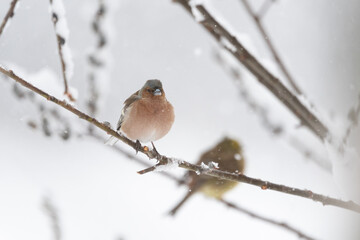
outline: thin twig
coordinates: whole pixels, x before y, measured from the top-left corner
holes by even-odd
[[[269,35],[266,31],[259,16],[255,14],[247,0],[241,0],[246,9],[249,14],[253,19],[256,25],[267,45],[274,59],[285,76],[287,80],[291,86],[298,95],[303,95],[302,91],[300,89],[297,85],[287,68],[285,66],[279,55],[275,49],[275,48],[271,40]]]
[[[241,73],[238,66],[226,61],[224,57],[217,51],[214,55],[216,61],[230,76],[235,82],[239,90],[239,94],[242,98],[242,102],[246,103],[251,109],[253,113],[257,114],[261,121],[264,128],[270,132],[274,136],[279,137],[285,135],[286,140],[292,147],[298,151],[306,158],[312,161],[324,170],[330,173],[332,168],[330,163],[318,158],[315,153],[314,153],[301,142],[301,141],[294,137],[288,136],[282,124],[273,121],[269,118],[267,108],[255,100],[251,94],[251,92],[247,90]]]
[[[360,213],[360,205],[359,205],[352,201],[345,201],[318,194],[308,190],[303,190],[269,182],[245,176],[244,174],[230,173],[214,169],[207,169],[205,172],[203,167],[189,163],[185,161],[170,158],[160,154],[154,150],[149,150],[148,147],[142,147],[137,149],[137,144],[114,130],[106,124],[100,122],[96,119],[82,112],[65,101],[62,101],[34,86],[15,74],[12,70],[8,70],[0,66],[0,72],[1,72],[27,88],[40,95],[46,99],[64,108],[78,116],[78,117],[87,121],[93,124],[107,133],[117,138],[131,147],[135,150],[136,149],[141,152],[151,159],[156,159],[163,165],[171,163],[175,164],[179,167],[205,175],[233,181],[241,182],[260,187],[264,190],[268,189],[309,199],[322,203],[324,205],[330,205]]]
[[[234,81],[239,91],[239,94],[242,99],[242,102],[244,102],[251,108],[252,112],[258,115],[265,129],[269,131],[274,135],[277,136],[281,135],[284,131],[282,124],[276,123],[269,118],[267,108],[259,104],[251,95],[250,91],[246,89],[242,75],[239,69],[238,65],[230,64],[222,55],[220,51],[217,51],[213,54],[216,61]]]
[[[52,226],[52,230],[54,237],[55,240],[60,240],[61,238],[61,230],[60,226],[59,219],[56,207],[54,206],[52,200],[47,197],[45,197],[43,201],[43,207],[50,220]]]
[[[91,23],[91,27],[97,39],[96,45],[93,50],[88,56],[88,62],[90,66],[90,70],[88,76],[89,92],[90,92],[88,97],[87,104],[91,115],[96,116],[99,107],[98,102],[100,94],[99,88],[99,84],[101,84],[99,80],[100,74],[99,69],[104,67],[106,64],[105,59],[100,58],[101,51],[103,51],[108,41],[104,32],[103,25],[104,20],[107,12],[107,8],[103,0],[98,0],[98,8]],[[91,123],[88,127],[88,131],[91,133],[94,129],[94,127]]]
[[[217,199],[221,202],[229,207],[234,209],[240,212],[256,219],[259,220],[278,226],[283,228],[294,233],[300,238],[311,240],[314,240],[314,238],[310,237],[303,233],[301,231],[294,228],[283,222],[276,221],[272,219],[265,217],[261,216],[232,203],[228,201],[221,199]]]
[[[273,4],[276,0],[264,0],[264,1],[257,14],[257,15],[259,18],[263,18]]]
[[[348,127],[347,127],[344,135],[342,139],[342,149],[347,144],[348,140],[349,137],[353,129],[357,126],[358,126],[360,117],[360,95],[359,93],[358,98],[357,106],[354,107],[350,109],[348,114],[348,118],[350,122]]]
[[[89,99],[87,104],[91,115],[95,115],[98,110],[97,102],[99,97],[98,87],[96,83],[97,79],[96,69],[104,66],[104,61],[98,55],[101,50],[106,46],[107,40],[102,28],[102,23],[104,19],[105,15],[107,11],[103,0],[98,0],[98,8],[96,12],[93,20],[91,24],[92,29],[97,39],[96,46],[93,51],[88,57],[88,61],[91,67],[91,71],[88,78],[90,93]]]
[[[308,109],[300,102],[298,98],[294,95],[256,59],[238,40],[235,36],[230,33],[224,26],[215,19],[203,5],[197,5],[192,7],[189,0],[175,0],[179,3],[189,12],[194,19],[197,19],[193,12],[195,10],[205,18],[199,22],[214,38],[242,64],[266,87],[291,111],[298,117],[302,125],[306,126],[317,136],[322,140],[325,140],[329,134],[327,127]]]
[[[293,136],[287,136],[287,141],[291,146],[302,154],[305,158],[310,160],[318,166],[320,167],[328,173],[332,174],[332,166],[330,162],[323,159],[315,152],[308,148],[304,143],[304,142]]]
[[[33,103],[38,107],[40,114],[40,125],[43,132],[46,136],[52,136],[53,130],[51,127],[51,120],[56,120],[58,130],[57,131],[58,135],[64,140],[68,140],[72,135],[72,130],[69,123],[68,119],[58,113],[57,109],[45,106],[42,101],[42,98],[40,103],[38,100],[40,99],[35,97],[34,92],[30,91],[23,90],[15,81],[13,84],[13,92],[16,97],[20,100],[26,99]],[[28,121],[28,126],[34,129],[38,127],[34,121]]]
[[[15,10],[16,5],[18,1],[19,0],[14,0],[10,3],[10,7],[2,22],[2,24],[0,26],[0,37],[3,32],[7,23],[10,18],[13,18]]]
[[[68,67],[64,58],[64,54],[63,47],[67,42],[66,36],[61,35],[57,29],[57,24],[59,20],[60,14],[55,11],[60,10],[58,9],[54,9],[52,6],[51,11],[52,9],[51,15],[52,13],[51,19],[53,23],[56,35],[57,41],[58,51],[60,59],[64,84],[64,94],[68,97],[70,101],[75,101],[74,95],[73,97],[71,93],[70,93],[68,84],[69,78],[68,80],[69,74],[67,74],[67,73],[69,66]],[[53,6],[53,2],[54,0],[48,0],[50,1],[50,5]],[[63,22],[66,19],[62,19]],[[62,1],[60,0],[55,0],[57,1]]]

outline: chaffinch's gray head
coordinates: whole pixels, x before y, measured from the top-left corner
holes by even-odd
[[[144,98],[148,97],[159,96],[164,96],[164,92],[163,90],[161,81],[156,79],[152,79],[154,80],[148,80],[142,88],[140,92],[140,96]]]

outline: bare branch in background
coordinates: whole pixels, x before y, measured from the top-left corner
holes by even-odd
[[[322,168],[324,170],[329,173],[332,173],[332,167],[331,163],[327,160],[319,156],[302,142],[302,141],[297,138],[293,136],[288,136],[287,139],[288,143],[294,148],[302,154],[305,159],[309,159],[310,160],[318,166]]]
[[[15,8],[18,1],[19,0],[14,0],[10,3],[10,7],[2,22],[0,26],[0,38],[6,26],[7,25],[10,18],[13,18],[15,12]]]
[[[256,214],[230,202],[222,199],[218,199],[219,201],[223,203],[229,207],[234,209],[240,212],[256,219],[259,220],[272,224],[279,226],[285,229],[294,233],[300,238],[306,239],[309,240],[314,240],[314,238],[308,236],[302,232],[294,228],[283,222],[276,221],[272,219],[265,217],[260,216]]]
[[[280,123],[276,123],[272,122],[268,116],[268,112],[266,108],[262,106],[253,99],[250,92],[246,88],[244,84],[244,80],[242,79],[242,75],[239,69],[233,66],[226,61],[219,51],[214,51],[214,57],[216,61],[231,77],[234,81],[237,87],[238,87],[239,93],[242,99],[251,109],[255,113],[259,116],[261,121],[265,128],[275,135],[281,135],[284,131],[283,127]]]
[[[358,98],[357,106],[354,107],[349,110],[348,115],[348,119],[350,122],[350,123],[346,130],[345,134],[342,139],[342,143],[343,147],[347,144],[348,139],[353,129],[358,126],[359,122],[360,112],[360,95],[359,93]]]
[[[45,115],[48,115],[44,112],[44,108],[43,105],[40,105],[41,119],[42,125],[42,129],[45,135],[45,136],[49,137],[53,134],[52,133],[50,129],[50,125],[49,127],[50,124],[48,120],[48,117]]]
[[[327,127],[308,109],[300,102],[298,98],[294,95],[275,77],[251,54],[246,49],[237,39],[234,35],[233,35],[213,17],[203,5],[192,6],[188,0],[177,0],[176,2],[180,3],[191,15],[195,20],[199,20],[199,22],[214,38],[242,64],[266,87],[282,102],[285,104],[290,111],[298,117],[302,125],[306,126],[317,136],[322,140],[325,140],[329,136]],[[201,14],[201,20],[198,19]]]
[[[38,102],[36,97],[34,96],[34,92],[21,89],[17,83],[13,83],[13,92],[16,97],[20,100],[27,100],[33,103],[38,107],[40,115],[40,123],[38,124],[33,120],[28,120],[27,125],[33,129],[41,128],[45,136],[51,137],[54,131],[54,122],[57,129],[55,129],[56,133],[64,140],[68,140],[72,136],[72,132],[70,124],[67,118],[63,116],[58,113],[57,109],[53,108],[46,107],[42,102]]]
[[[76,101],[75,97],[71,94],[68,83],[72,75],[73,67],[72,58],[70,50],[67,44],[68,38],[68,29],[65,17],[65,10],[63,5],[62,0],[50,0],[51,13],[51,17],[54,27],[56,35],[59,55],[61,63],[62,73],[64,84],[64,94],[68,97],[70,101]]]
[[[262,37],[266,43],[274,59],[286,78],[288,82],[296,93],[299,95],[303,95],[302,91],[300,89],[297,85],[287,68],[285,66],[279,55],[276,50],[271,40],[269,35],[266,31],[262,23],[261,17],[254,12],[251,7],[247,0],[241,0],[247,11],[254,21]],[[266,0],[264,4],[270,5],[268,4],[272,2],[267,1]],[[264,12],[264,10],[261,11]],[[262,15],[264,14],[263,12]]]
[[[257,14],[256,14],[260,19],[264,17],[265,15],[269,10],[272,5],[272,4],[276,2],[276,0],[264,0],[264,1]]]
[[[43,200],[43,208],[50,220],[52,232],[53,232],[54,240],[61,240],[61,235],[62,237],[61,230],[59,220],[59,218],[57,210],[50,198],[46,197]]]
[[[263,106],[252,97],[251,93],[246,87],[240,71],[237,66],[232,66],[232,64],[226,61],[219,51],[214,52],[214,57],[216,61],[230,76],[234,80],[239,91],[240,97],[242,98],[242,102],[246,103],[253,112],[258,115],[263,126],[267,130],[272,134],[277,137],[284,136],[291,146],[301,153],[306,159],[309,159],[319,166],[324,170],[331,173],[331,165],[328,161],[321,159],[312,151],[303,144],[302,145],[301,141],[294,137],[287,136],[283,127],[280,123],[275,123],[269,118],[267,108]]]
[[[87,104],[91,115],[96,115],[98,110],[97,101],[99,97],[98,87],[96,83],[98,81],[96,71],[97,73],[97,68],[102,68],[105,64],[101,58],[100,59],[98,55],[107,42],[106,37],[103,31],[102,26],[102,22],[106,13],[106,7],[103,0],[98,0],[98,8],[95,15],[91,25],[94,33],[97,39],[96,46],[92,53],[88,57],[88,61],[90,65],[91,69],[88,78],[90,93],[89,99]]]
[[[82,112],[65,101],[62,101],[37,88],[20,77],[15,74],[12,70],[7,70],[0,66],[0,72],[1,72],[30,90],[40,95],[46,99],[66,109],[81,118],[93,124],[107,133],[117,138],[131,147],[135,150],[141,152],[151,159],[155,159],[159,162],[156,166],[152,167],[152,170],[157,169],[162,166],[169,165],[175,165],[179,167],[205,175],[227,180],[241,182],[260,187],[263,190],[272,190],[309,199],[322,203],[324,205],[330,205],[360,213],[360,206],[352,201],[345,201],[318,194],[308,190],[303,190],[269,182],[259,179],[248,177],[242,174],[233,173],[207,168],[189,163],[185,161],[167,157],[160,154],[154,149],[150,150],[146,146],[139,149],[137,148],[137,144],[129,139],[110,128],[107,124],[99,122],[98,120]],[[146,172],[147,169],[139,172]]]

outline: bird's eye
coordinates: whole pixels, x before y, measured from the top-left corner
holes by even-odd
[[[152,92],[151,89],[147,89],[147,92],[151,93]]]

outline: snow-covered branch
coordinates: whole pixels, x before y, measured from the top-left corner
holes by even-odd
[[[95,45],[91,49],[87,58],[89,66],[88,81],[88,86],[89,92],[87,98],[87,106],[91,115],[96,116],[102,108],[109,87],[111,70],[112,70],[112,54],[111,50],[112,46],[112,41],[115,30],[113,23],[113,18],[118,5],[114,0],[98,0],[98,5],[95,13],[91,21],[91,28],[96,39]],[[88,130],[93,131],[93,126],[90,124]]]
[[[309,148],[296,137],[291,136],[287,133],[286,129],[280,122],[276,122],[269,117],[269,111],[267,107],[256,100],[252,94],[252,92],[247,88],[238,65],[236,65],[231,61],[223,55],[221,51],[217,51],[213,54],[216,61],[230,76],[234,81],[239,91],[239,94],[243,102],[253,111],[250,111],[258,116],[264,128],[273,136],[280,137],[280,136],[284,137],[291,146],[299,152],[307,159],[309,159],[326,171],[331,173],[331,164],[330,162],[320,158],[316,153]]]
[[[300,89],[297,85],[295,81],[286,67],[275,48],[275,47],[269,35],[266,31],[262,23],[261,17],[254,12],[249,3],[247,0],[241,0],[245,8],[254,21],[262,37],[262,38],[266,43],[274,59],[279,67],[283,73],[288,82],[295,92],[299,95],[303,95],[302,91]]]
[[[90,95],[87,104],[91,115],[95,115],[97,113],[98,109],[99,88],[100,82],[99,78],[100,73],[99,69],[104,68],[105,63],[106,59],[102,59],[100,55],[104,48],[107,43],[107,39],[102,26],[104,18],[107,12],[106,6],[103,0],[98,0],[98,8],[96,12],[93,20],[91,24],[92,29],[97,39],[96,42],[96,46],[88,57],[88,61],[91,68],[88,78]]]
[[[34,92],[40,95],[46,99],[66,109],[76,115],[80,118],[85,120],[106,132],[106,133],[117,138],[131,147],[138,150],[151,159],[155,159],[159,161],[159,164],[165,165],[176,161],[177,166],[192,171],[198,172],[205,175],[220,178],[226,180],[241,182],[260,187],[263,190],[272,190],[305,198],[322,203],[324,205],[330,205],[360,213],[360,205],[359,205],[352,201],[345,201],[326,196],[307,190],[303,190],[254,178],[249,177],[242,174],[232,173],[227,172],[215,169],[207,169],[205,172],[203,166],[195,165],[185,161],[167,157],[160,154],[154,149],[150,150],[146,147],[137,148],[137,144],[124,136],[115,131],[107,124],[99,122],[98,120],[86,114],[64,101],[59,100],[59,99],[36,87],[15,74],[12,70],[8,70],[1,66],[0,67],[0,72]]]
[[[282,102],[285,104],[290,111],[298,117],[302,125],[306,126],[317,136],[322,140],[328,137],[329,133],[328,128],[307,108],[303,105],[297,97],[293,94],[274,76],[240,43],[233,33],[229,32],[222,23],[215,19],[203,4],[195,5],[191,4],[189,0],[177,0],[176,2],[181,4],[191,15],[195,20],[199,18],[193,14],[194,10],[195,10],[203,16],[199,22],[220,44],[224,48],[231,54],[241,63],[267,88]]]
[[[73,75],[74,64],[73,61],[71,51],[68,44],[69,34],[69,30],[66,19],[65,14],[65,8],[63,4],[62,0],[50,0],[51,17],[55,30],[57,40],[58,50],[59,55],[61,63],[63,79],[64,83],[64,95],[68,97],[70,101],[75,101],[76,97],[72,90],[68,84]]]
[[[26,100],[36,105],[39,112],[39,120],[30,119],[26,119],[26,122],[29,127],[33,129],[41,129],[45,136],[53,136],[54,133],[60,136],[64,140],[68,140],[73,134],[73,126],[69,123],[68,118],[60,114],[56,108],[50,107],[45,104],[40,98],[31,91],[25,90],[16,83],[12,84],[12,91],[15,97],[19,100]],[[51,75],[43,75],[49,83],[52,82]],[[33,76],[29,74],[28,77],[40,77],[42,74],[36,74]]]
[[[15,9],[17,5],[18,1],[19,0],[14,0],[10,3],[10,7],[2,22],[0,26],[0,37],[1,35],[9,23],[10,18],[14,18],[13,17],[15,13]]]

